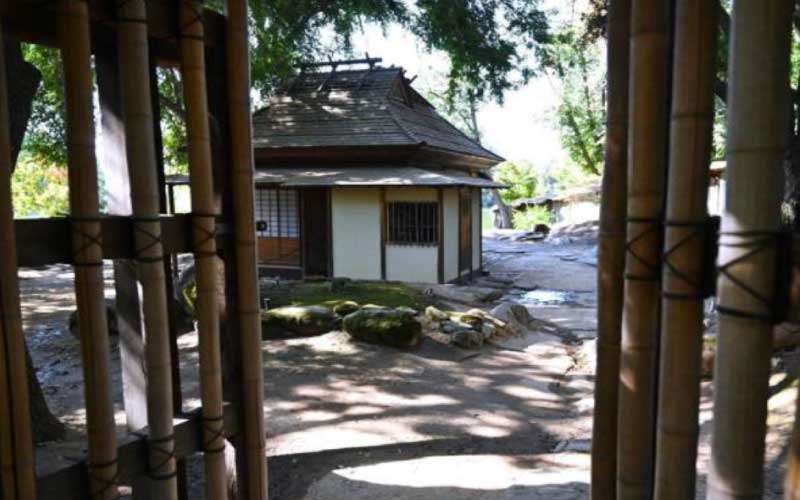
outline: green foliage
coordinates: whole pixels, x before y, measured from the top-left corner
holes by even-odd
[[[60,54],[57,49],[38,45],[23,44],[23,57],[38,69],[42,76],[42,82],[33,102],[31,115],[22,150],[29,155],[40,159],[46,164],[66,166],[66,125],[65,118],[66,112],[64,99],[63,74]]]
[[[493,177],[495,181],[509,186],[509,188],[501,190],[500,194],[503,201],[508,203],[521,198],[530,198],[536,196],[538,185],[537,173],[531,165],[525,162],[506,161],[493,168]]]
[[[513,214],[513,225],[515,229],[522,230],[532,230],[536,224],[551,224],[553,220],[553,215],[546,207],[540,206],[532,206],[523,210],[515,211]]]
[[[545,62],[560,83],[560,101],[557,111],[557,116],[562,142],[572,160],[587,173],[599,174],[603,166],[605,131],[605,69],[597,43],[593,42],[576,29],[568,27],[554,37],[553,43],[548,47]]]
[[[12,177],[12,192],[15,217],[28,217],[35,216],[48,217],[69,213],[67,172],[64,168],[40,158],[34,159],[29,155],[21,156]]]

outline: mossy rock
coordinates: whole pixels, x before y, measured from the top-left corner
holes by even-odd
[[[452,321],[468,325],[472,329],[480,331],[482,327],[483,322],[483,318],[477,315],[472,314],[468,313],[462,313],[454,312],[450,314],[450,318]]]
[[[343,317],[354,312],[358,311],[361,307],[357,302],[349,300],[334,300],[325,302],[325,306],[330,308],[338,315]]]
[[[445,321],[449,320],[449,314],[433,306],[428,306],[425,310],[425,315],[429,320],[438,322]]]
[[[308,336],[319,335],[339,329],[341,325],[341,318],[328,307],[320,306],[288,306],[270,310],[262,313],[262,337],[273,336],[271,330],[276,330],[281,333],[289,333],[299,336]]]
[[[400,348],[416,346],[421,339],[422,329],[420,322],[411,314],[406,311],[402,311],[386,308],[366,308],[353,313],[345,317],[343,321],[343,329],[353,338],[370,343],[381,344]]]

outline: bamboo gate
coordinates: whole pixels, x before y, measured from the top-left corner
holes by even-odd
[[[249,93],[250,88],[246,0],[227,0],[226,16],[203,8],[202,0],[5,0],[0,3],[0,39],[58,47],[63,60],[71,215],[64,218],[14,220],[10,192],[11,157],[10,132],[6,66],[0,55],[0,499],[118,499],[120,485],[132,486],[135,499],[187,499],[185,457],[202,452],[204,458],[206,498],[227,498],[226,438],[233,444],[239,498],[267,499],[267,486],[263,410],[263,380],[253,205],[253,169]],[[68,467],[36,476],[17,273],[18,267],[63,263],[74,265],[87,419],[87,460]],[[192,213],[165,216],[165,192],[156,68],[179,67],[184,85]],[[172,255],[193,252],[197,268],[197,297],[201,410],[183,412],[172,296]],[[104,297],[103,259],[114,260],[125,410],[131,435],[117,437],[110,387],[109,346]],[[108,179],[108,214],[101,214],[98,196],[98,166]],[[101,144],[95,145],[93,68],[100,102]]]
[[[797,320],[797,289],[798,239],[782,224],[783,170],[790,128],[790,43],[793,0],[734,1],[731,16],[728,67],[727,205],[720,221],[710,217],[706,208],[712,140],[719,6],[718,0],[610,0],[608,22],[608,118],[598,271],[598,353],[592,457],[592,499],[686,499],[695,497],[704,301],[716,295],[719,324],[713,386],[714,404],[711,462],[707,490],[708,499],[757,499],[764,493],[764,454],[773,326],[787,319]],[[800,498],[800,421],[796,420],[785,484],[786,498]]]

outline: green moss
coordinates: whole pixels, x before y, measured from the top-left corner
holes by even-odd
[[[345,317],[343,321],[343,329],[354,338],[367,342],[389,345],[395,347],[410,347],[419,343],[421,336],[421,325],[412,314],[402,311],[387,309],[363,309]]]
[[[341,319],[331,309],[321,306],[288,306],[269,310],[269,311],[262,313],[262,337],[268,338],[271,334],[271,330],[276,330],[302,336],[322,334],[339,329]]]
[[[331,290],[330,282],[306,282],[295,284],[287,288],[269,290],[267,294],[273,307],[278,307],[290,305],[306,305],[336,303],[337,304],[350,301],[360,304],[373,304],[385,307],[408,307],[418,310],[423,310],[428,304],[428,299],[421,292],[401,283],[389,282],[353,281],[345,284],[335,291]]]

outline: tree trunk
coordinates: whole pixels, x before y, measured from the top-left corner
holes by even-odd
[[[495,226],[501,229],[509,229],[513,227],[512,213],[510,207],[502,200],[498,189],[491,189],[492,196],[498,209],[496,218],[495,219]]]
[[[20,44],[17,42],[5,41],[4,46],[7,75],[13,75],[8,82],[11,143],[11,156],[12,164],[16,164],[31,113],[33,100],[41,80],[41,74],[34,66],[26,62],[23,58]],[[62,438],[66,430],[65,426],[55,417],[49,409],[39,382],[36,376],[29,351],[26,346],[27,369],[34,439],[36,443],[55,440]]]

